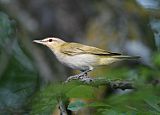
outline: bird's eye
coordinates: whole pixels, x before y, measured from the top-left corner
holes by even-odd
[[[52,42],[52,39],[49,39],[49,42]]]

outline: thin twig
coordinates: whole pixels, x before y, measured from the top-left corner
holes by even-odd
[[[108,86],[112,89],[123,89],[121,90],[130,89],[135,89],[135,88],[132,82],[128,81],[114,80],[108,80],[104,79],[100,78],[102,79],[98,78],[93,78],[86,76],[76,77],[78,76],[72,76],[68,78],[65,82],[65,83],[69,82],[73,80],[77,80],[85,84],[91,85],[94,86],[100,86],[104,85]]]

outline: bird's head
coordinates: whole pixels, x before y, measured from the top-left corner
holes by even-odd
[[[33,40],[33,42],[38,43],[44,45],[48,47],[53,51],[57,48],[58,48],[64,43],[66,42],[58,38],[53,37],[49,37],[41,40]]]

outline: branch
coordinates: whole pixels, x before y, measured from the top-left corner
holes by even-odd
[[[123,89],[121,90],[130,89],[135,89],[135,88],[132,82],[127,81],[113,80],[109,80],[97,78],[93,78],[86,76],[78,76],[80,77],[74,76],[69,77],[65,82],[66,82],[66,83],[71,81],[73,80],[77,80],[85,84],[91,85],[94,86],[100,86],[104,85],[108,86],[112,89]]]
[[[59,100],[59,105],[60,115],[68,115],[67,112],[65,105],[62,100]]]

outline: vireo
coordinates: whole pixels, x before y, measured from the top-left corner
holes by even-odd
[[[117,53],[108,52],[108,51],[98,48],[81,44],[79,43],[70,42],[66,42],[58,38],[53,37],[49,37],[42,40],[34,40],[33,42],[41,44],[47,46],[55,55],[60,62],[65,65],[73,69],[76,69],[82,71],[81,75],[83,74],[87,74],[87,72],[92,71],[94,67],[103,65],[107,65],[117,61],[129,59],[133,59],[140,58],[137,56],[128,56]]]

